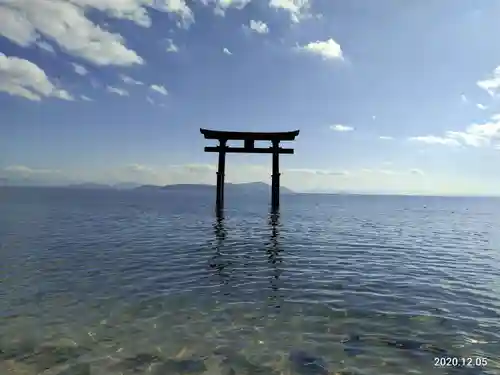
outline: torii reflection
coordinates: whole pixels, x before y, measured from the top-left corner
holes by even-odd
[[[280,211],[272,208],[269,214],[268,221],[271,231],[270,240],[266,248],[266,250],[268,257],[268,261],[271,268],[271,275],[270,280],[271,294],[269,297],[270,300],[276,308],[280,308],[280,304],[281,296],[279,295],[280,285],[280,277],[282,273],[281,265],[283,261],[282,252],[279,241],[280,233]]]
[[[282,265],[283,259],[280,244],[280,214],[278,210],[271,210],[267,218],[267,225],[270,231],[269,237],[264,245],[264,249],[267,259],[268,268],[266,273],[269,277],[268,299],[273,307],[280,308],[282,297],[280,294],[280,277],[282,273]],[[214,254],[208,264],[222,285],[230,286],[231,281],[246,276],[243,274],[236,275],[231,273],[235,271],[232,262],[240,262],[225,245],[228,235],[224,215],[217,215],[213,225],[214,233],[214,240],[213,244]],[[262,267],[262,263],[257,259],[264,255],[255,248],[256,252],[248,255],[258,262],[251,261],[250,267]],[[224,288],[224,294],[232,294],[237,291]]]
[[[210,262],[209,265],[214,270],[216,275],[220,277],[222,283],[227,284],[230,276],[229,272],[225,268],[230,264],[227,259],[228,258],[224,259],[222,252],[223,244],[227,236],[227,231],[224,225],[224,216],[221,212],[217,212],[216,220],[213,226],[215,235],[215,244],[214,242],[215,253]]]

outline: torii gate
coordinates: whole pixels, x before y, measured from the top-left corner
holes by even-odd
[[[224,191],[225,161],[226,153],[270,153],[273,155],[272,160],[272,183],[271,204],[272,210],[277,210],[279,206],[279,191],[280,185],[279,154],[294,154],[294,149],[280,147],[280,141],[294,141],[300,130],[285,132],[251,132],[221,131],[211,130],[200,128],[200,132],[203,134],[205,139],[216,139],[220,142],[218,146],[208,146],[204,148],[205,152],[219,152],[217,177],[216,208],[219,213],[224,204]],[[240,140],[244,141],[244,147],[227,147],[227,140]],[[254,142],[256,141],[270,141],[273,146],[266,148],[256,148]]]

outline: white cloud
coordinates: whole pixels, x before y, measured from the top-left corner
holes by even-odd
[[[309,174],[321,176],[348,176],[350,173],[346,171],[326,170],[322,169],[296,168],[290,168],[283,171],[286,173],[296,173]]]
[[[392,140],[395,139],[391,136],[379,136],[379,139],[384,140]]]
[[[24,174],[44,174],[59,173],[61,172],[57,170],[47,169],[35,169],[22,165],[11,165],[13,166],[8,166],[4,168],[4,171],[8,172]]]
[[[120,65],[124,66],[143,63],[143,59],[134,51],[128,48],[123,37],[119,34],[110,32],[92,22],[87,16],[89,10],[98,10],[104,12],[111,17],[130,20],[143,27],[148,27],[152,24],[147,11],[147,7],[160,11],[178,15],[184,23],[188,24],[193,21],[193,16],[191,11],[184,0],[156,0],[152,1],[140,0],[3,0],[0,4],[0,34],[21,46],[25,47],[37,43],[41,36],[51,40],[67,53],[83,58],[97,65]]]
[[[22,184],[35,185],[46,185],[65,177],[64,176],[61,171],[55,169],[33,168],[28,167],[24,165],[10,165],[0,170],[0,174],[1,178],[5,178],[9,183],[24,185]]]
[[[477,84],[479,87],[485,90],[491,95],[493,96],[500,87],[500,66],[498,66],[494,71],[491,77],[487,79],[478,81]]]
[[[83,66],[75,63],[72,63],[74,70],[77,74],[84,76],[84,75],[88,74],[88,70]]]
[[[427,136],[422,136],[410,137],[409,140],[412,141],[425,143],[430,144],[436,144],[452,146],[458,146],[461,144],[455,139],[453,139],[431,135],[425,135]]]
[[[269,29],[266,23],[259,21],[251,20],[249,26],[249,28],[255,32],[260,34],[264,34],[269,32]]]
[[[468,103],[468,99],[465,94],[461,94],[461,99],[463,103]]]
[[[251,2],[251,0],[199,0],[205,5],[213,4],[215,8],[214,9],[215,14],[221,16],[225,16],[226,10],[230,8],[239,9],[243,9],[247,4]]]
[[[185,0],[156,0],[151,3],[150,1],[146,2],[151,4],[154,9],[164,12],[173,13],[180,17],[183,24],[186,26],[193,22],[194,18],[193,14],[191,10],[188,6]],[[102,1],[100,0],[94,0],[97,1]]]
[[[140,81],[134,79],[129,76],[125,75],[120,75],[121,80],[125,83],[131,85],[143,85],[144,83]]]
[[[500,138],[500,121],[492,119],[492,121],[482,124],[473,124],[467,127],[465,131],[449,131],[445,134],[450,138],[456,139],[469,146],[478,147],[486,146],[490,145],[492,140],[496,140]]]
[[[330,129],[339,132],[347,132],[352,131],[355,129],[352,127],[340,124],[330,125]]]
[[[421,176],[425,175],[424,171],[420,169],[416,168],[405,170],[384,169],[384,168],[380,169],[374,168],[364,168],[357,172],[353,172],[352,175],[355,176],[362,176],[363,174],[374,175],[378,174],[388,176],[400,176],[416,175]],[[387,165],[391,165],[393,163],[383,163]]]
[[[155,173],[153,168],[145,165],[134,163],[135,164],[130,164],[125,167],[125,169],[126,169],[133,172],[146,173]]]
[[[178,47],[174,42],[172,39],[167,39],[168,46],[167,47],[167,52],[172,52],[174,53],[179,51]]]
[[[312,42],[304,46],[297,46],[297,50],[320,56],[325,60],[342,60],[344,59],[342,50],[340,45],[334,40],[331,38],[325,41],[320,41]]]
[[[81,95],[80,98],[84,101],[93,101],[92,99],[85,95]]]
[[[223,53],[227,55],[232,55],[232,54],[227,48],[223,48]]]
[[[463,131],[446,131],[444,137],[431,135],[416,137],[411,137],[410,140],[433,144],[440,144],[444,145],[457,146],[461,145],[475,147],[484,147],[489,146],[493,143],[491,142],[500,140],[500,115],[498,114],[492,116],[489,122],[481,124],[472,124]]]
[[[167,90],[164,86],[154,84],[150,86],[150,89],[163,95],[168,95],[168,91]]]
[[[310,0],[270,0],[269,5],[270,7],[278,9],[282,9],[289,12],[290,15],[293,22],[298,23],[303,18],[307,16],[307,13],[310,8]]]
[[[486,110],[488,107],[482,104],[478,103],[477,105],[476,103],[477,108],[481,110]]]
[[[55,53],[55,51],[51,44],[48,43],[44,41],[38,41],[37,44],[37,46],[41,49],[51,53]]]
[[[106,88],[108,92],[121,96],[129,96],[129,94],[126,90],[110,86],[106,86],[108,87]]]
[[[66,91],[55,87],[51,82],[43,70],[33,63],[27,60],[15,57],[9,57],[0,52],[0,91],[15,96],[19,96],[31,100],[39,101],[43,97],[53,97],[65,100],[73,100],[73,97]]]
[[[148,102],[149,103],[153,105],[155,105],[155,103],[153,99],[148,96],[146,99]]]

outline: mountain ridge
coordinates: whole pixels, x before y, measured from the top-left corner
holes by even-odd
[[[171,184],[169,185],[142,185],[133,189],[133,190],[164,191],[171,191],[188,190],[200,192],[207,191],[211,191],[216,189],[216,185],[208,184]],[[225,183],[225,192],[239,191],[252,192],[264,192],[269,193],[271,186],[263,182],[251,182],[249,183]],[[280,189],[281,193],[288,194],[296,193],[288,188],[281,186]]]

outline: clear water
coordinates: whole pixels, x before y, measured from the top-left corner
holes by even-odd
[[[280,215],[268,215],[268,196],[228,196],[223,220],[215,217],[213,211],[214,196],[199,195],[33,188],[4,188],[0,190],[0,374],[167,374],[196,373],[240,375],[258,373],[315,375],[327,372],[331,374],[500,374],[500,200],[485,198],[445,198],[429,197],[296,195],[282,196]],[[451,357],[487,361],[474,368],[435,367],[435,358]],[[322,363],[322,367],[313,367],[288,357],[293,350],[304,350]],[[39,351],[48,345],[59,350],[71,348],[75,355]],[[149,354],[140,367],[126,360],[139,354]],[[172,358],[183,364],[164,368],[157,364]],[[202,369],[186,366],[185,358],[203,363]]]

